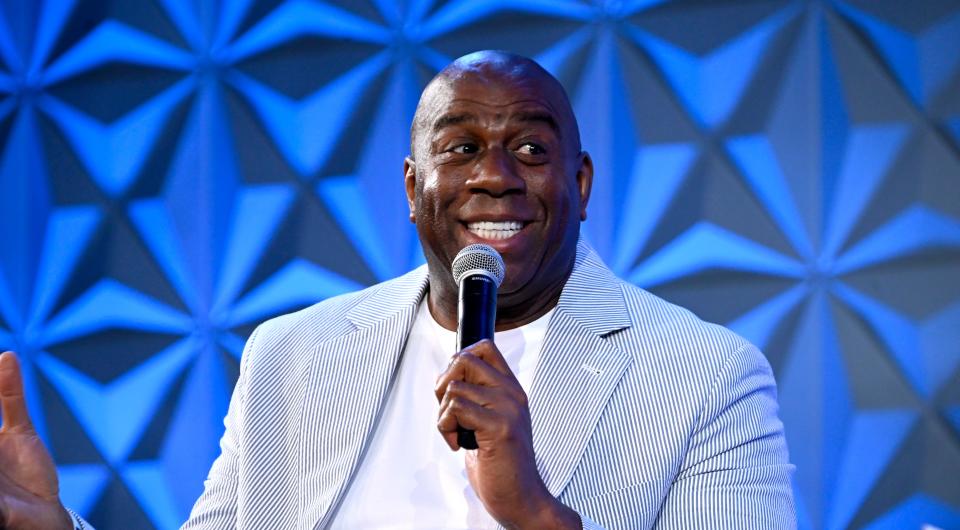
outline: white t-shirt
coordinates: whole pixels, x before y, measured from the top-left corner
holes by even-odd
[[[432,318],[425,297],[420,305],[386,404],[372,440],[330,528],[346,530],[385,529],[408,530],[493,529],[498,525],[488,514],[467,479],[464,461],[465,450],[451,451],[436,428],[439,406],[434,394],[436,377],[445,370],[456,349],[456,333],[443,328]],[[522,327],[495,333],[494,341],[525,391],[529,394],[536,364],[552,310],[539,319]]]

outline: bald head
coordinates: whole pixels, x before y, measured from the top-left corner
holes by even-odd
[[[428,84],[421,96],[411,127],[411,156],[415,159],[421,147],[420,142],[425,132],[436,126],[437,110],[449,101],[457,99],[457,86],[468,83],[480,83],[495,86],[509,85],[528,86],[537,90],[550,103],[558,117],[557,127],[565,143],[576,153],[581,149],[578,126],[566,92],[559,81],[532,59],[505,51],[483,50],[460,57],[440,71]]]

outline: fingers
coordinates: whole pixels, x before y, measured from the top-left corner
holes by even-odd
[[[487,440],[504,440],[512,438],[511,430],[529,423],[525,401],[518,400],[502,389],[473,384],[456,380],[449,383],[440,405],[438,422],[437,426],[449,447],[455,451],[458,447],[458,427],[476,432],[478,441],[482,444],[481,438]]]
[[[435,385],[435,395],[438,401],[442,400],[451,381],[463,381],[477,385],[503,389],[516,399],[525,402],[526,396],[521,386],[512,373],[505,374],[497,370],[470,350],[465,349],[454,356],[449,366],[438,378]]]
[[[485,339],[463,349],[463,351],[468,351],[480,358],[499,372],[505,375],[513,376],[514,375],[508,364],[493,341],[489,339]]]
[[[491,386],[498,386],[503,384],[503,375],[478,357],[468,350],[464,350],[455,354],[445,371],[438,376],[435,386],[435,396],[439,402],[442,398],[450,381],[458,380]]]
[[[525,401],[526,397],[515,376],[502,355],[491,340],[486,339],[465,348],[454,355],[446,370],[438,376],[435,388],[435,394],[439,402],[442,397],[447,383],[452,380],[462,380],[477,384],[510,388],[517,397]]]
[[[461,396],[449,398],[441,408],[437,426],[448,446],[453,450],[457,450],[460,446],[457,442],[457,426],[470,430],[475,430],[493,424],[496,416],[495,412]]]
[[[7,351],[0,355],[0,411],[2,411],[2,428],[0,428],[3,432],[31,432],[33,428],[27,409],[19,363],[15,353]]]
[[[436,380],[435,395],[440,404],[437,426],[448,446],[454,450],[458,450],[457,433],[458,427],[476,431],[479,439],[481,434],[488,441],[508,436],[511,426],[523,424],[519,421],[526,412],[527,396],[493,341],[483,340],[455,354],[447,368]]]
[[[445,392],[440,403],[440,410],[443,411],[445,407],[449,405],[449,402],[455,398],[464,398],[482,407],[487,407],[491,406],[497,402],[499,397],[499,392],[495,389],[458,380],[448,382],[446,394]]]

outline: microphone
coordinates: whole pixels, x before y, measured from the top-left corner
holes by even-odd
[[[505,266],[502,258],[496,250],[486,244],[472,244],[463,248],[453,260],[452,271],[454,280],[459,286],[457,330],[458,351],[484,339],[493,339],[496,319],[497,290],[504,278]],[[478,449],[474,432],[458,426],[458,445],[466,449]]]

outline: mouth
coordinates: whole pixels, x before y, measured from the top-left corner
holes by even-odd
[[[474,235],[480,238],[490,240],[503,240],[508,239],[519,233],[523,228],[525,223],[521,221],[478,221],[466,223],[467,230]]]

